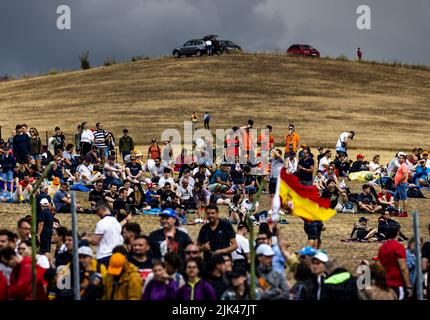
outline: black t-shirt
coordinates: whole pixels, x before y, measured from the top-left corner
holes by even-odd
[[[64,149],[65,140],[65,136],[62,134],[58,135],[55,135],[53,136],[54,140],[54,149]]]
[[[427,258],[430,264],[430,241],[428,241],[424,243],[422,247],[422,258]]]
[[[215,230],[211,230],[210,224],[206,224],[201,227],[198,237],[198,244],[204,244],[209,242],[212,253],[213,252],[219,249],[223,249],[229,247],[231,240],[235,239],[235,233],[233,228],[230,223],[220,219],[218,225]],[[206,251],[205,253],[205,259],[210,256]]]
[[[187,246],[192,243],[190,236],[184,232],[180,230],[176,229],[173,239],[167,239],[164,229],[159,229],[152,232],[149,236],[150,243],[151,253],[150,255],[152,259],[161,259],[165,252],[162,252],[162,248],[166,248],[168,252],[174,252],[178,254],[184,260],[184,251]]]
[[[89,201],[97,202],[101,200],[104,200],[104,190],[98,191],[94,189],[89,194]]]
[[[313,173],[311,172],[306,172],[302,170],[299,170],[298,176],[300,180],[305,181],[312,181],[313,179]],[[298,165],[299,165],[306,169],[310,169],[315,163],[313,159],[309,157],[308,158],[307,160],[303,159],[303,158],[299,160]]]
[[[254,182],[254,186],[255,186],[255,182],[256,180],[255,176],[248,174],[250,175],[244,175],[245,185],[246,186],[252,185],[253,181]]]
[[[225,276],[220,276],[222,277],[209,276],[208,278],[208,282],[210,283],[215,290],[217,297],[217,299],[220,299],[222,295],[229,287],[229,283]]]
[[[51,197],[47,194],[43,192],[40,192],[36,197],[36,211],[37,213],[41,210],[40,201],[45,198],[50,202],[48,203],[52,203],[51,201]]]
[[[376,202],[372,194],[370,193],[367,195],[366,195],[363,193],[361,193],[358,197],[358,201],[363,203],[364,204],[372,204],[376,203]]]
[[[120,212],[122,210],[126,211],[126,201],[121,198],[116,198],[113,204],[113,212],[116,214]]]
[[[45,209],[40,211],[37,213],[37,223],[36,228],[40,222],[44,222],[43,228],[41,234],[41,240],[45,239],[46,240],[51,241],[53,230],[54,216],[49,209]]]
[[[326,189],[322,192],[321,197],[321,198],[330,199],[330,206],[333,210],[335,208],[338,203],[339,193],[340,192],[336,189],[332,192],[331,192],[327,189]]]
[[[137,261],[132,254],[129,254],[128,259],[128,261],[136,266],[139,270],[139,271],[143,271],[145,269],[152,269],[153,265],[152,264],[152,260],[149,256],[144,262]]]
[[[195,182],[199,182],[203,184],[205,182],[206,178],[206,174],[205,173],[201,174],[199,170],[194,176],[194,178]]]
[[[174,192],[171,191],[168,193],[160,189],[160,190],[157,191],[157,194],[160,195],[161,209],[163,209],[171,207],[174,201],[177,196]]]
[[[130,171],[131,175],[135,176],[139,174],[139,173],[142,169],[142,166],[138,163],[134,163],[130,162],[126,164],[126,167],[130,169]]]
[[[73,258],[73,254],[67,251],[65,252],[63,252],[57,255],[55,262],[56,267],[63,265],[66,265],[72,262]]]

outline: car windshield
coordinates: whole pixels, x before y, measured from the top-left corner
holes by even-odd
[[[310,50],[314,50],[314,48],[312,46],[308,45],[304,45],[300,47],[303,49]]]

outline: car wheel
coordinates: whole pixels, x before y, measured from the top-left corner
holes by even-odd
[[[173,53],[176,58],[180,58],[181,54],[178,50],[175,50],[174,53]]]
[[[201,50],[197,50],[196,52],[196,56],[199,57],[203,56],[202,55],[202,54]]]

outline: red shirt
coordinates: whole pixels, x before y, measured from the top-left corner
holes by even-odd
[[[149,148],[149,151],[151,159],[155,160],[156,159],[160,157],[161,157],[161,151],[159,146],[158,145],[154,146],[152,144]]]
[[[385,195],[385,199],[387,202],[391,202],[390,201],[393,196],[389,193],[387,191],[387,194]],[[378,199],[382,199],[383,196],[384,198],[384,196],[381,192],[379,193],[378,194]]]
[[[15,300],[31,300],[32,296],[32,262],[31,257],[25,256],[20,264],[14,268],[11,274],[10,278],[9,295],[10,299]],[[43,279],[45,270],[40,267],[36,265],[36,281],[37,293],[36,300],[45,300],[47,297],[44,291],[43,287],[45,283],[44,278]]]
[[[389,287],[400,287],[404,286],[404,281],[400,269],[398,262],[398,259],[406,259],[406,250],[402,244],[395,240],[387,240],[381,247],[378,254],[378,257],[386,272],[386,282]]]

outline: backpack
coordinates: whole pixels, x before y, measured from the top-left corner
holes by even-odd
[[[409,187],[407,191],[407,196],[411,198],[425,198],[425,197],[421,191],[418,187]]]

